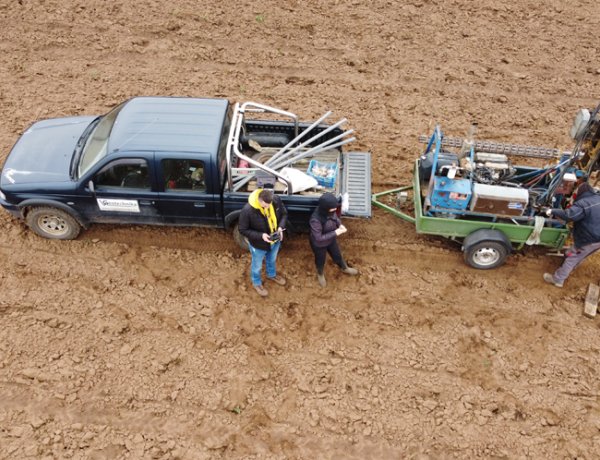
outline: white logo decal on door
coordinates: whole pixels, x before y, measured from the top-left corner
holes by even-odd
[[[140,213],[139,205],[137,200],[114,199],[110,199],[98,198],[97,201],[100,210],[103,211],[129,212],[132,213]]]

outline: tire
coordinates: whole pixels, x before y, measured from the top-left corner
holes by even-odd
[[[494,241],[485,240],[474,244],[467,249],[464,253],[465,262],[470,266],[474,268],[484,270],[496,268],[502,265],[505,261],[508,254],[507,248],[501,243]]]
[[[27,213],[26,222],[33,232],[42,237],[50,239],[68,240],[75,239],[79,234],[81,230],[81,226],[74,217],[62,210],[52,207],[37,207],[32,209]]]
[[[239,228],[239,221],[238,221],[234,224],[233,231],[233,236],[234,240],[239,247],[247,251],[249,250],[249,247],[248,240],[240,233]]]
[[[272,157],[273,157],[275,152],[259,152],[253,155],[252,154],[252,159],[260,163],[264,163],[270,159]]]

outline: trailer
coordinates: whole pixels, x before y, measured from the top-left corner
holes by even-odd
[[[421,156],[415,161],[411,184],[373,194],[371,199],[374,205],[414,225],[417,233],[444,237],[460,242],[466,263],[475,269],[491,269],[501,266],[513,251],[522,249],[526,244],[547,247],[555,253],[565,247],[570,231],[566,223],[560,220],[546,217],[544,212],[548,207],[563,208],[569,206],[580,183],[588,180],[595,186],[598,180],[600,141],[600,105],[593,110],[580,109],[570,132],[576,143],[572,152],[562,152],[557,149],[551,149],[474,140],[475,126],[465,139],[445,138],[440,127],[436,126],[432,136],[419,138],[428,144]],[[509,158],[514,156],[542,159],[547,163],[543,167],[513,166]]]

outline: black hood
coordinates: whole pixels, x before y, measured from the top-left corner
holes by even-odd
[[[330,209],[337,208],[338,204],[338,199],[331,193],[324,193],[319,199],[318,205],[319,213],[324,215],[328,214]]]
[[[311,217],[316,217],[323,225],[329,216],[336,213],[329,212],[330,209],[337,208],[339,204],[338,200],[333,193],[326,192],[319,199],[319,203],[313,212]]]
[[[13,184],[48,182],[64,182],[70,180],[69,169],[74,150],[78,140],[87,127],[96,117],[83,116],[75,117],[51,119],[38,122],[29,127],[17,142],[8,156],[3,168],[1,180],[2,186],[9,186]]]

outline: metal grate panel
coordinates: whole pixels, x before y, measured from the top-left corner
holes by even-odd
[[[346,152],[344,156],[343,181],[343,192],[348,194],[349,204],[348,210],[344,215],[360,217],[371,217],[371,160],[370,153],[366,152]]]

